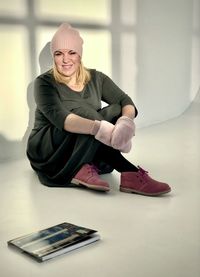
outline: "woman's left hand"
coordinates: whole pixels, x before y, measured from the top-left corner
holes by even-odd
[[[126,116],[121,116],[117,121],[115,125],[114,129],[112,133],[111,142],[111,146],[116,149],[123,149],[128,145],[126,144],[130,144],[131,137],[132,138],[135,134],[135,125],[134,120]]]

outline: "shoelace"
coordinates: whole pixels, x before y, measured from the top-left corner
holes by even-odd
[[[88,173],[91,173],[92,176],[98,176],[99,169],[94,165],[90,165],[88,168]]]
[[[148,175],[148,171],[145,170],[139,166],[138,165],[139,171],[137,171],[143,175]]]
[[[148,171],[145,170],[139,166],[138,165],[139,171],[138,172],[140,176],[142,182],[147,183],[148,183]]]

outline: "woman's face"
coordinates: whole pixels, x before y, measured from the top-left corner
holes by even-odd
[[[80,61],[81,61],[80,57],[75,51],[71,50],[63,49],[61,49],[54,52],[54,61],[58,72],[67,77],[71,77],[75,75],[80,65]]]

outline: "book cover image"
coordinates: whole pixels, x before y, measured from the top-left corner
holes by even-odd
[[[24,236],[22,236],[11,240],[7,242],[9,247],[10,246],[14,247],[22,252],[31,256],[40,262],[47,260],[75,249],[91,243],[100,239],[100,236],[98,235],[96,230],[91,229],[65,222]]]

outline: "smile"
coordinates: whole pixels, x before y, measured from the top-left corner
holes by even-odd
[[[70,69],[73,65],[74,64],[69,64],[65,65],[66,64],[62,65],[63,68]]]

